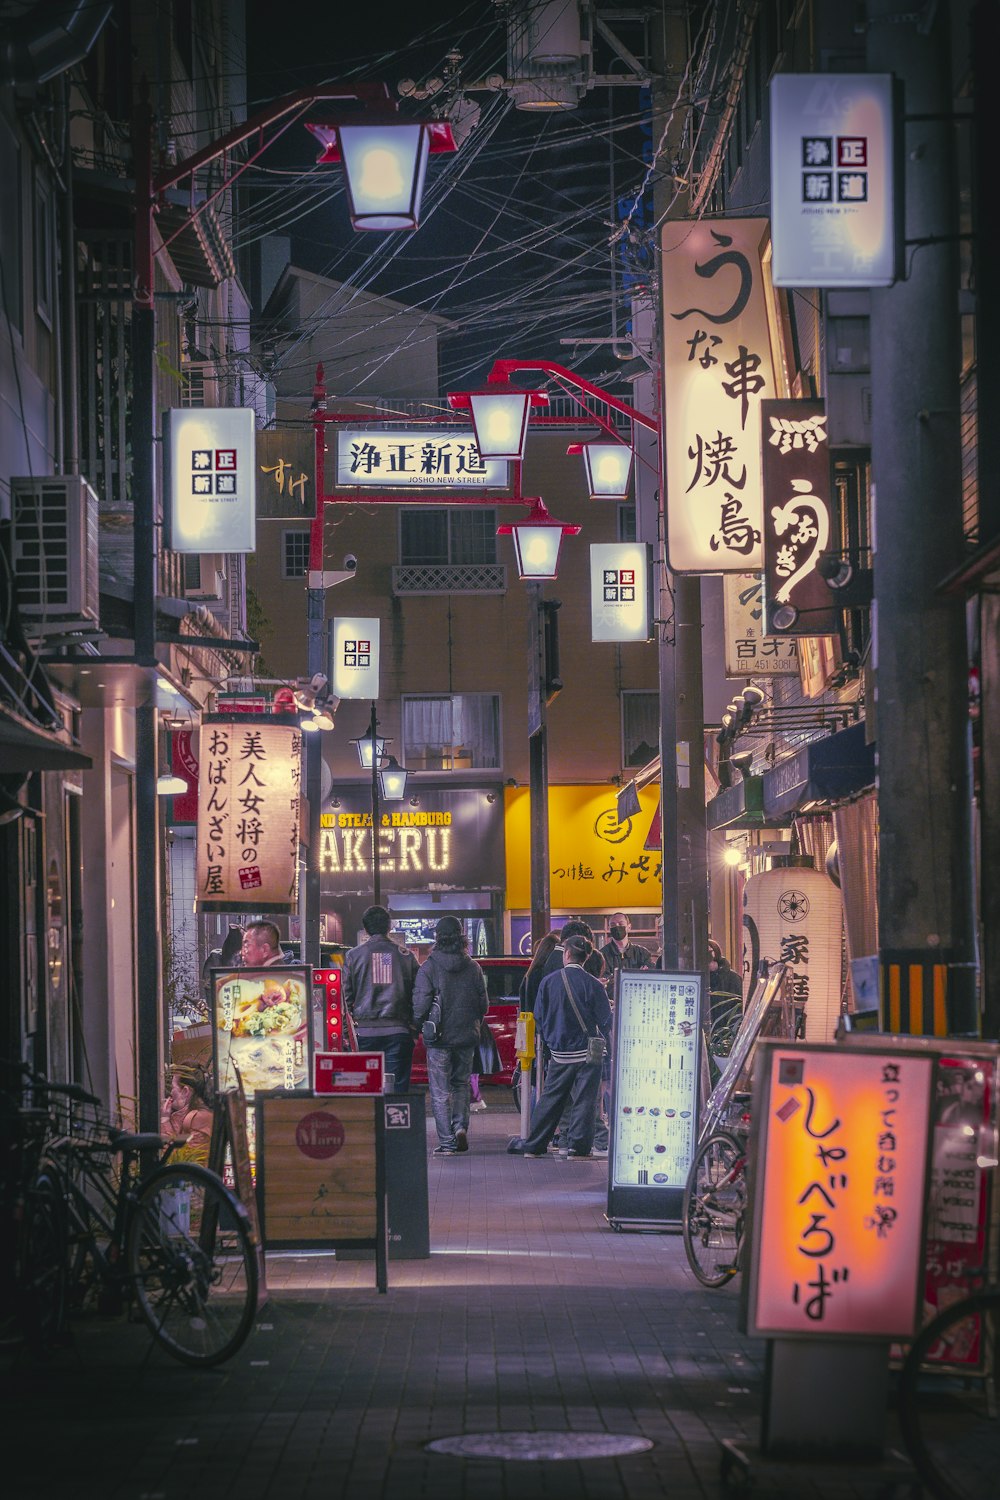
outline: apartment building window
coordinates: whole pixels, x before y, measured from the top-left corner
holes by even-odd
[[[34,200],[34,245],[33,249],[35,305],[37,314],[48,328],[52,328],[54,298],[53,293],[53,262],[54,252],[52,195],[40,173],[36,173]]]
[[[23,327],[21,280],[22,270],[21,249],[22,227],[20,154],[18,142],[4,120],[0,117],[0,273],[3,277],[3,312],[20,333]]]
[[[444,508],[426,508],[400,511],[400,563],[404,566],[437,566],[491,564],[496,562],[496,509],[469,506],[456,510]]]
[[[405,765],[409,771],[437,771],[495,769],[500,767],[500,698],[495,693],[403,695],[402,703],[402,735]]]
[[[627,690],[621,694],[622,712],[622,751],[624,768],[640,768],[650,762],[659,752],[659,699],[656,691],[637,691]]]
[[[617,505],[617,538],[619,542],[627,543],[636,541],[637,537],[636,504],[633,500]]]
[[[310,532],[306,530],[287,530],[282,533],[282,576],[287,579],[305,577],[308,569],[310,542]]]

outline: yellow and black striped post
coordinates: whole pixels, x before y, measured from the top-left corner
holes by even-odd
[[[974,1012],[969,1003],[969,989],[975,985],[974,969],[970,965],[951,963],[937,950],[882,952],[880,963],[880,1018],[882,1030],[890,1033],[942,1037],[970,1034],[969,1019]]]

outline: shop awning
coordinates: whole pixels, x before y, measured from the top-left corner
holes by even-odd
[[[764,776],[751,775],[720,791],[706,806],[706,821],[709,829],[749,829],[770,826],[783,826],[784,821],[781,817],[770,819],[765,815],[763,786]]]
[[[859,793],[875,784],[875,745],[866,743],[865,723],[861,722],[820,741],[810,743],[763,775],[763,812],[766,820],[787,819],[797,814],[830,806]]]
[[[58,770],[85,770],[93,768],[91,758],[50,731],[37,727],[8,707],[0,704],[0,774]]]

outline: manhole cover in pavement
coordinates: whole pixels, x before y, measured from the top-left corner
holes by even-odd
[[[643,1438],[614,1434],[549,1431],[535,1432],[511,1431],[507,1432],[487,1432],[436,1439],[425,1445],[429,1451],[462,1457],[477,1457],[517,1461],[562,1460],[580,1460],[627,1455],[647,1451],[654,1444]]]

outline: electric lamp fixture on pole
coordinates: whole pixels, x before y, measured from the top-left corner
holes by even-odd
[[[361,767],[371,773],[372,859],[373,887],[373,904],[381,905],[381,878],[379,844],[380,808],[381,801],[400,801],[404,799],[408,772],[394,757],[386,754],[386,746],[391,740],[378,736],[376,703],[372,702],[369,734],[352,740],[357,750]]]

